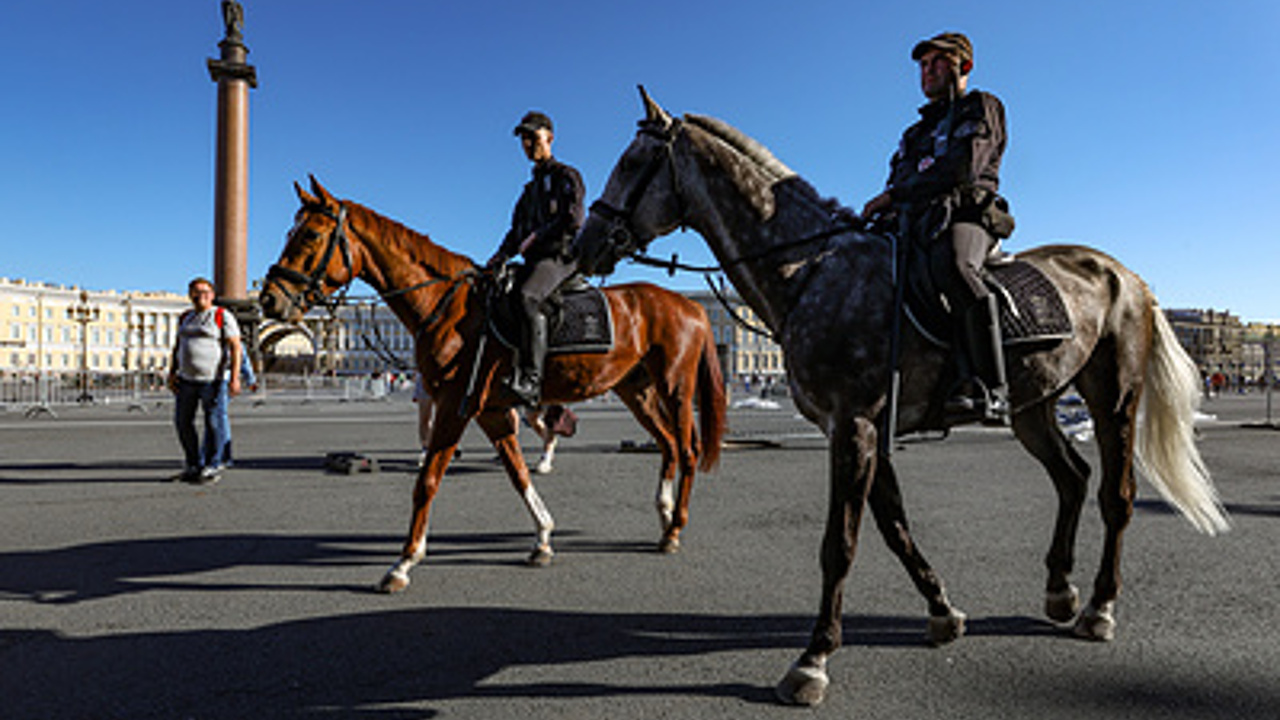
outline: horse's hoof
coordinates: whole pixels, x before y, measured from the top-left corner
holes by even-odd
[[[1085,608],[1078,619],[1073,629],[1073,634],[1077,637],[1093,641],[1108,642],[1114,640],[1116,622],[1114,616],[1114,602],[1105,602],[1101,608],[1096,608],[1091,601]]]
[[[676,537],[665,537],[659,542],[658,551],[663,554],[674,554],[678,552],[680,548],[680,540]]]
[[[544,458],[542,459],[535,465],[534,470],[535,474],[543,475],[550,474],[553,470],[553,466],[551,461]]]
[[[526,564],[531,567],[545,567],[551,564],[554,553],[550,546],[539,546],[534,549],[526,560]]]
[[[788,672],[775,688],[775,694],[781,702],[792,705],[815,706],[822,702],[830,681],[823,665],[803,665],[798,662],[790,668]]]
[[[1080,598],[1078,590],[1074,585],[1070,585],[1065,589],[1060,591],[1047,593],[1045,603],[1045,613],[1052,620],[1059,623],[1067,623],[1075,619],[1080,609]]]
[[[394,571],[389,571],[381,580],[377,586],[377,590],[382,593],[391,594],[402,592],[409,586],[410,580],[407,574]]]
[[[927,635],[929,643],[935,646],[943,645],[954,641],[963,636],[965,632],[966,614],[952,607],[946,616],[933,616],[929,617]]]

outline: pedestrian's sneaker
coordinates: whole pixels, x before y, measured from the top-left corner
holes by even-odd
[[[417,465],[419,469],[423,468],[425,466],[428,453],[427,449],[422,449],[419,454]]]
[[[220,478],[222,466],[207,466],[199,471],[198,475],[194,482],[198,484],[203,484],[205,485],[217,483]]]
[[[187,482],[185,483],[197,482],[201,471],[198,467],[185,468],[182,472],[167,478],[167,482]]]

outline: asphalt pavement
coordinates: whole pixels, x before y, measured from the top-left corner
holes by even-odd
[[[645,439],[639,427],[617,403],[581,404],[578,436],[562,442],[554,473],[534,479],[557,524],[555,562],[540,570],[522,565],[533,540],[533,525],[479,432],[469,430],[433,508],[428,555],[403,595],[377,595],[372,587],[397,556],[407,524],[416,455],[413,405],[408,402],[236,402],[232,417],[237,463],[216,486],[164,482],[181,464],[166,402],[139,413],[120,406],[60,409],[56,417],[0,411],[0,718],[471,718],[493,720],[544,718],[968,718],[1273,718],[1280,707],[1280,453],[1280,432],[1243,427],[1265,419],[1261,395],[1211,399],[1200,445],[1233,520],[1232,532],[1212,539],[1198,534],[1142,484],[1134,520],[1126,539],[1116,641],[1105,645],[1076,641],[1042,617],[1044,563],[1056,502],[1051,483],[1005,429],[975,428],[904,444],[895,457],[915,538],[969,619],[969,636],[940,649],[924,643],[926,606],[868,523],[845,597],[846,645],[831,661],[832,688],[825,703],[808,711],[778,706],[772,688],[805,645],[819,599],[818,544],[826,512],[825,445],[788,407],[730,411],[731,444],[718,471],[698,477],[681,553],[657,554],[659,527],[653,504],[659,458],[651,452],[621,452],[622,442]],[[1091,499],[1080,530],[1075,582],[1087,593],[1101,552],[1101,522]],[[378,473],[327,473],[324,456],[342,450],[378,459]]]

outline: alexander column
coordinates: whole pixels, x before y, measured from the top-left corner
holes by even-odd
[[[234,311],[241,328],[244,347],[260,368],[257,356],[257,333],[260,316],[255,302],[249,298],[247,290],[249,89],[257,87],[256,69],[245,62],[249,51],[243,42],[244,11],[239,2],[224,0],[221,5],[226,37],[219,43],[220,59],[208,59],[210,77],[218,84],[214,240],[214,284],[218,304]]]
[[[243,9],[239,2],[225,0],[221,3],[226,37],[218,44],[222,54],[219,60],[208,59],[208,67],[211,77],[218,85],[216,180],[215,184],[214,271],[214,285],[219,300],[231,306],[247,300],[248,162],[248,129],[249,89],[257,86],[256,69],[245,62],[249,50],[243,43]]]

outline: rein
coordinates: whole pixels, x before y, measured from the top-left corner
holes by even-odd
[[[336,214],[324,206],[318,211],[335,222],[335,227],[330,233],[323,257],[309,276],[277,263],[270,267],[266,277],[266,284],[276,282],[281,293],[296,307],[302,307],[297,299],[302,298],[312,305],[323,306],[331,310],[345,302],[347,289],[355,279],[354,265],[350,242],[346,232],[347,205],[344,201]],[[440,283],[455,283],[445,300],[455,291],[457,282],[479,275],[479,271],[472,265],[453,275],[446,275],[424,264],[423,268],[434,278],[403,288],[377,292],[380,298],[386,300]],[[331,282],[324,273],[336,251],[341,251],[348,278],[341,286]],[[279,280],[285,280],[305,287],[298,293],[291,292],[279,284]],[[325,285],[336,286],[340,291],[336,297],[331,297],[322,292]]]
[[[771,255],[825,240],[860,228],[855,223],[833,227],[801,238],[776,245],[759,251],[734,258],[717,266],[696,266],[680,263],[677,254],[673,254],[671,260],[664,260],[650,256],[640,251],[633,251],[626,254],[629,259],[639,264],[668,270],[668,275],[674,275],[677,270],[697,273],[710,274],[721,272],[730,267],[764,259]]]

